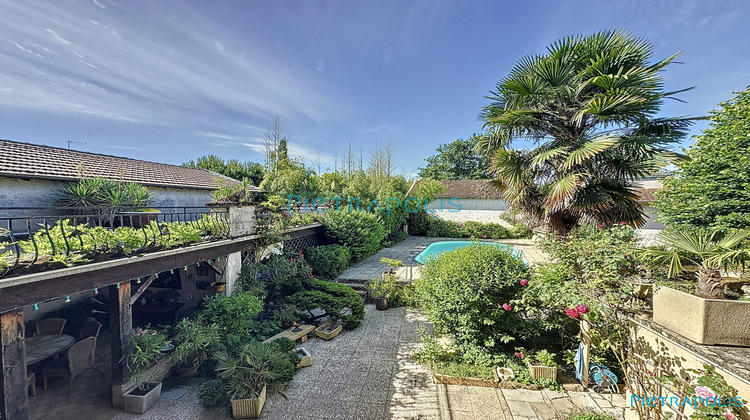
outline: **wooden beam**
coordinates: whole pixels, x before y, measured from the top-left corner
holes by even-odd
[[[2,388],[0,394],[0,411],[3,420],[28,420],[27,404],[28,396],[25,355],[23,309],[11,312],[0,314],[0,384]]]
[[[100,288],[146,275],[185,266],[249,249],[253,247],[253,242],[257,236],[232,240],[228,240],[148,254],[141,256],[121,259],[23,276],[0,280],[0,313],[9,311],[46,300],[96,288]]]
[[[112,379],[112,384],[120,384],[128,381],[130,372],[124,359],[129,353],[132,346],[132,332],[131,289],[130,282],[124,282],[120,284],[119,288],[115,285],[109,287],[110,332],[111,336],[111,357]]]
[[[150,274],[147,279],[139,288],[136,292],[132,294],[131,298],[131,302],[134,302],[138,300],[138,299],[141,295],[150,285],[158,276],[156,276],[152,274]]]

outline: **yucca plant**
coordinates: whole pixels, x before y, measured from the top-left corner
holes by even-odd
[[[523,212],[525,216],[558,236],[564,236],[582,221],[588,219],[607,225],[624,221],[634,226],[645,224],[642,207],[630,182],[660,170],[676,156],[670,148],[684,136],[691,120],[686,118],[655,118],[664,99],[678,93],[664,91],[661,72],[677,55],[650,64],[652,47],[646,39],[633,37],[629,32],[608,30],[588,36],[573,36],[558,41],[548,47],[546,54],[522,58],[504,79],[500,80],[488,98],[493,101],[484,108],[481,117],[488,132],[477,144],[478,151],[494,155],[491,168],[496,178],[496,185],[504,190],[505,197],[512,207]],[[517,140],[531,141],[536,147],[530,150],[510,149],[510,145]]]
[[[723,235],[714,230],[704,229],[697,229],[683,230],[675,229],[660,233],[660,241],[662,246],[635,250],[641,259],[668,266],[667,275],[672,278],[681,273],[686,265],[692,265],[697,267],[697,284],[695,293],[698,297],[720,299],[725,297],[721,283],[721,269],[744,268],[746,263],[750,260],[750,247],[746,240],[750,235],[750,230],[737,231]]]

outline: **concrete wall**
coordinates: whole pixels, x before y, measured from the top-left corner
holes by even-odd
[[[435,211],[430,214],[434,217],[445,220],[457,222],[463,222],[472,221],[486,223],[500,223],[500,217],[508,209],[508,205],[505,201],[497,199],[451,199],[443,198],[430,202],[427,206],[428,211]],[[459,210],[456,206],[460,206]]]
[[[0,207],[48,207],[54,205],[55,201],[60,197],[59,190],[65,182],[61,181],[34,179],[27,179],[4,177],[0,177]],[[151,207],[204,207],[206,203],[212,200],[211,191],[191,189],[149,187],[152,197]]]

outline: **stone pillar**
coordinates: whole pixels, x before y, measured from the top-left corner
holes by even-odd
[[[236,252],[227,256],[224,268],[224,275],[222,280],[226,282],[225,293],[226,296],[231,296],[237,288],[237,285],[239,278],[242,265],[242,252]]]
[[[256,207],[252,205],[236,204],[227,207],[228,212],[229,236],[233,238],[256,234],[256,217],[255,213]]]
[[[28,390],[26,379],[25,347],[24,340],[25,335],[23,309],[0,314],[0,384],[2,388],[0,395],[0,411],[3,420],[26,420],[28,416],[27,408]]]

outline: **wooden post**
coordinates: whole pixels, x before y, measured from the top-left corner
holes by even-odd
[[[26,420],[28,416],[27,408],[28,396],[25,356],[24,335],[25,337],[23,309],[0,314],[0,383],[2,387],[0,394],[0,415],[3,420]]]
[[[580,322],[581,334],[581,338],[583,345],[583,377],[581,380],[584,388],[588,388],[589,378],[590,351],[591,343],[592,343],[590,335],[590,323],[584,320]]]
[[[113,395],[113,406],[117,407],[122,405],[121,385],[127,382],[130,375],[127,365],[124,359],[129,353],[132,346],[132,330],[131,291],[130,281],[120,283],[119,288],[116,285],[108,286],[109,298],[110,324],[111,338],[111,360]]]

